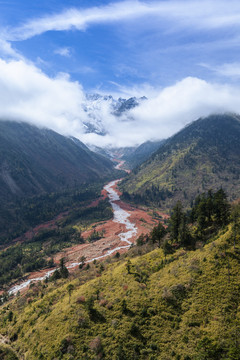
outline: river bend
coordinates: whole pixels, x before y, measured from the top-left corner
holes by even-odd
[[[134,223],[129,220],[130,214],[125,210],[120,207],[119,202],[120,198],[115,188],[115,186],[121,179],[110,182],[104,188],[107,192],[110,203],[112,207],[114,216],[113,221],[125,226],[126,230],[122,232],[117,235],[121,241],[126,243],[126,245],[119,246],[107,251],[106,253],[100,256],[91,259],[86,262],[91,262],[95,260],[98,260],[111,255],[115,252],[123,249],[127,249],[131,246],[132,242],[130,241],[133,236],[137,234],[137,229]],[[43,275],[39,277],[27,280],[21,283],[10,288],[9,293],[10,295],[15,294],[23,289],[27,287],[33,282],[41,281],[50,276],[57,269],[53,269],[48,271]],[[81,263],[72,263],[66,267],[69,269],[76,267]]]

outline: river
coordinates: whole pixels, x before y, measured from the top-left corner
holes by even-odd
[[[108,250],[105,254],[91,259],[86,262],[93,262],[94,260],[98,260],[107,257],[111,255],[115,252],[124,249],[128,249],[133,243],[129,240],[137,233],[137,229],[134,223],[129,220],[130,214],[126,211],[120,207],[118,203],[120,199],[119,195],[115,189],[115,185],[122,179],[120,179],[113,181],[104,186],[104,189],[107,191],[109,200],[113,210],[113,221],[124,225],[126,229],[125,231],[120,233],[117,235],[121,241],[126,243],[126,245],[118,247]],[[9,295],[15,294],[25,288],[29,286],[32,282],[36,282],[41,281],[50,276],[56,269],[53,269],[45,272],[43,275],[33,279],[29,279],[24,281],[20,284],[14,286],[8,291]],[[74,262],[67,266],[68,270],[75,267],[82,263],[80,262]]]

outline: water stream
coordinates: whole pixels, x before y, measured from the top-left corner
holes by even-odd
[[[129,218],[130,214],[119,206],[116,202],[120,200],[120,198],[114,187],[121,179],[110,182],[103,188],[107,191],[111,206],[112,206],[114,216],[113,221],[126,226],[126,231],[122,232],[117,235],[121,241],[126,243],[126,245],[120,246],[107,251],[105,254],[91,259],[85,262],[93,262],[94,260],[98,260],[111,255],[115,252],[123,249],[127,249],[131,246],[132,242],[129,240],[137,233],[137,229],[134,223],[130,222]],[[15,294],[23,289],[27,287],[33,282],[41,281],[50,276],[56,269],[47,271],[44,275],[33,279],[29,279],[25,281],[18,285],[13,286],[9,291],[9,295]],[[70,264],[67,268],[70,269],[77,266],[82,263],[80,262]]]

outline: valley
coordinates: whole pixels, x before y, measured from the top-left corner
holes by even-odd
[[[88,263],[106,258],[106,257],[127,251],[141,234],[147,235],[159,220],[164,221],[170,217],[166,214],[160,213],[153,214],[149,209],[141,209],[130,205],[120,200],[120,192],[117,185],[122,179],[117,179],[105,185],[101,193],[101,199],[105,199],[108,197],[113,210],[113,219],[97,223],[91,225],[91,229],[82,232],[82,236],[85,241],[83,244],[76,245],[66,248],[53,256],[54,263],[58,265],[61,258],[64,258],[66,267],[72,272],[82,263],[81,259],[84,258],[84,263]],[[53,274],[56,268],[50,268],[32,272],[25,280],[13,286],[9,290],[9,294],[12,295],[24,290],[29,287],[31,283],[43,280]],[[56,219],[40,225],[31,231],[28,231],[21,239],[20,241],[29,240],[33,234],[43,229],[51,229],[57,227],[56,222],[60,219],[64,218],[64,214],[60,214]],[[86,241],[93,232],[103,234],[101,238],[93,242]],[[120,170],[124,163],[124,161],[119,160],[119,164],[115,168]],[[89,206],[94,208],[100,200],[92,202]],[[20,239],[15,239],[14,243],[20,240]]]
[[[1,29],[0,50],[0,360],[240,360],[240,66],[239,55],[240,1],[161,0],[47,1],[6,1],[0,1]]]
[[[159,144],[159,149],[155,151],[156,143],[149,142],[136,148],[107,149],[107,159],[95,155],[82,144],[47,132],[69,155],[67,169],[61,161],[57,163],[68,182],[55,193],[47,189],[43,193],[38,189],[33,196],[27,193],[24,197],[19,193],[14,203],[6,199],[5,204],[15,217],[15,227],[9,226],[7,211],[4,224],[7,231],[1,240],[0,263],[1,306],[0,311],[0,355],[4,360],[17,359],[33,360],[38,359],[126,360],[131,359],[238,360],[239,304],[240,219],[239,186],[239,118],[219,115],[197,120],[174,136]],[[85,164],[89,174],[79,166],[80,183],[72,183],[72,178],[68,173],[72,159],[71,153],[74,149]],[[44,133],[40,131],[41,152],[45,147]],[[46,178],[53,184],[55,180],[45,171]],[[50,161],[54,161],[56,154],[53,150]],[[102,164],[95,174],[97,161]],[[25,128],[32,133],[36,133],[37,129]],[[31,158],[31,164],[35,167],[35,157]],[[15,165],[11,158],[12,170],[14,174]]]

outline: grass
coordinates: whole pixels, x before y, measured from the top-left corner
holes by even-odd
[[[32,288],[25,296],[17,298],[2,306],[0,316],[0,331],[13,339],[11,346],[27,360],[37,359],[170,359],[238,359],[238,335],[240,327],[240,271],[239,267],[240,257],[238,237],[238,249],[233,249],[231,226],[219,234],[212,242],[195,251],[187,251],[180,249],[172,255],[168,255],[165,262],[162,250],[156,249],[145,254],[146,247],[134,247],[127,256],[121,255],[119,262],[112,258],[103,263],[104,269],[101,273],[99,264],[91,265],[90,270],[80,270],[71,281],[74,289],[69,298],[68,281],[59,280],[56,284],[39,284]],[[14,316],[8,315],[11,310]],[[139,252],[143,255],[136,256]]]

